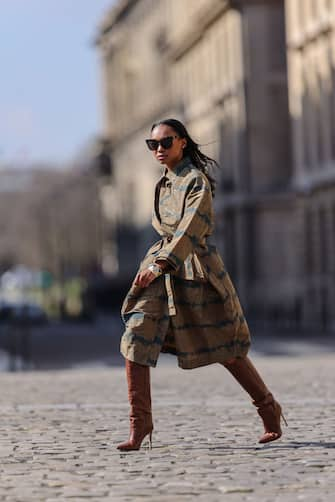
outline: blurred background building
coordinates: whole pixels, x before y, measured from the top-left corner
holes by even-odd
[[[113,176],[101,187],[104,212],[110,228],[108,266],[120,285],[128,283],[148,245],[156,238],[150,222],[154,186],[161,172],[144,145],[152,123],[162,118],[175,117],[182,120],[205,152],[218,160],[222,168],[216,175],[218,182],[216,200],[216,240],[228,269],[236,285],[249,319],[283,326],[332,330],[335,323],[335,221],[335,0],[123,0],[116,3],[102,20],[96,42],[101,58],[104,112],[104,132],[112,146]]]
[[[298,239],[292,240],[291,255],[296,254],[296,269],[300,264],[299,293],[304,323],[325,327],[334,327],[335,312],[333,307],[335,299],[335,189],[334,185],[335,177],[335,2],[331,0],[286,0],[286,18],[290,111],[293,164],[293,175],[290,184],[297,200],[293,223],[296,229]]]

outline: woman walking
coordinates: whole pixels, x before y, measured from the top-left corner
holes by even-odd
[[[152,126],[150,139],[146,140],[147,145],[159,162],[165,166],[165,172],[156,185],[152,224],[162,238],[149,249],[140,265],[139,270],[120,310],[126,327],[121,340],[121,352],[125,358],[130,408],[130,436],[128,441],[117,446],[120,451],[138,450],[144,438],[149,435],[150,446],[153,428],[150,385],[150,367],[155,367],[160,352],[168,352],[177,356],[180,368],[190,369],[214,363],[222,363],[251,397],[263,422],[265,431],[258,442],[265,443],[281,437],[281,407],[276,401],[247,355],[250,345],[250,333],[237,294],[216,248],[206,241],[213,231],[213,211],[212,200],[215,184],[207,169],[215,162],[201,152],[182,123],[174,119],[166,119]]]

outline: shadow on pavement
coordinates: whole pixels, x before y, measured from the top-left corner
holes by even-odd
[[[283,450],[287,449],[310,448],[316,448],[335,449],[335,442],[324,442],[320,441],[316,442],[303,442],[292,441],[294,442],[284,443],[286,442],[279,443],[273,442],[257,446],[242,446],[222,445],[212,446],[209,444],[198,445],[198,446],[187,445],[187,449],[192,450],[222,451],[224,450],[227,451],[241,450],[246,451],[261,451],[277,449]],[[169,446],[168,444],[164,445],[157,446],[152,448],[165,448]]]

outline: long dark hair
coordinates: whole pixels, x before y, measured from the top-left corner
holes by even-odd
[[[170,118],[162,120],[152,125],[151,131],[159,125],[165,125],[170,127],[177,133],[180,138],[185,138],[187,142],[186,146],[183,151],[183,157],[188,156],[196,167],[204,173],[208,180],[210,184],[212,195],[214,196],[215,192],[216,182],[214,178],[208,173],[208,168],[219,167],[218,163],[213,159],[207,156],[200,151],[199,146],[190,136],[186,128],[183,123],[175,119]]]

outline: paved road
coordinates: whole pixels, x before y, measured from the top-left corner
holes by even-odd
[[[155,427],[152,451],[145,446],[138,452],[120,454],[114,446],[128,434],[126,387],[123,369],[119,367],[1,374],[0,407],[1,411],[0,486],[0,500],[13,502],[104,501],[180,501],[213,502],[225,500],[230,502],[251,501],[308,501],[313,502],[334,500],[335,486],[335,385],[334,356],[329,354],[294,357],[255,357],[256,363],[283,406],[289,426],[281,440],[264,446],[256,443],[263,427],[247,396],[220,365],[188,371],[178,369],[173,358],[164,357],[152,374]]]

